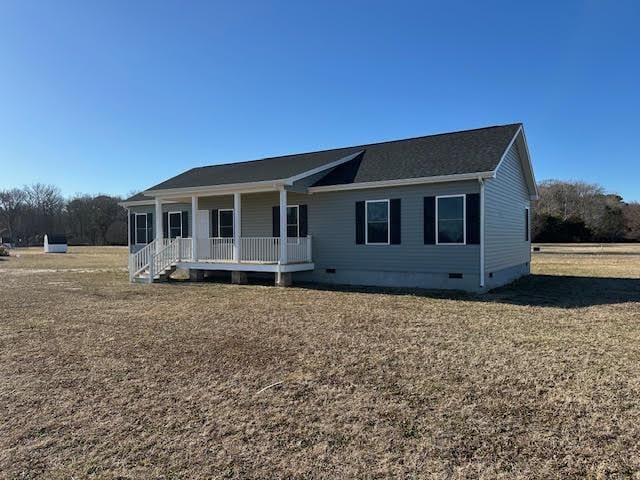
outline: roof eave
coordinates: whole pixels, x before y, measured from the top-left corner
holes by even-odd
[[[199,186],[195,187],[187,187],[163,189],[146,190],[144,194],[155,198],[160,197],[164,199],[187,196],[210,196],[225,195],[235,193],[252,193],[279,190],[285,186],[287,179],[277,179],[274,180],[228,184]]]
[[[529,192],[529,196],[531,200],[537,200],[539,196],[537,185],[526,138],[526,137],[522,123],[507,146],[495,170],[497,172],[507,156],[508,152],[515,143],[519,146],[522,145],[521,151],[521,162],[528,186]],[[517,141],[521,138],[520,142]]]
[[[160,189],[154,189],[146,190],[143,194],[153,197],[166,197],[190,195],[202,196],[215,195],[223,195],[233,193],[251,193],[278,190],[291,185],[298,181],[321,172],[328,170],[350,161],[362,153],[364,151],[359,151],[353,154],[345,156],[339,159],[289,177],[280,179],[249,182],[231,183],[216,185],[209,185],[193,187],[187,187]]]

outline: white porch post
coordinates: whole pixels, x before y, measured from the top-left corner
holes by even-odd
[[[159,251],[162,247],[162,240],[164,235],[163,230],[163,221],[162,202],[160,198],[156,197],[155,200],[155,230],[156,250]]]
[[[280,199],[279,203],[280,213],[280,264],[285,264],[288,262],[287,253],[287,192],[284,188],[280,190]]]
[[[191,197],[192,201],[191,224],[192,249],[192,260],[197,262],[198,257],[197,246],[196,217],[198,206],[198,197],[194,195]]]
[[[233,262],[240,262],[241,256],[241,247],[240,243],[241,235],[241,193],[234,193],[233,230]]]

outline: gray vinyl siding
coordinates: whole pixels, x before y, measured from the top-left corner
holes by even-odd
[[[242,228],[241,233],[243,237],[272,237],[272,207],[279,204],[279,192],[264,192],[266,193],[246,194],[241,196],[241,216]],[[294,204],[291,200],[292,195],[290,194],[288,200],[289,205]]]
[[[428,185],[318,193],[311,195],[308,210],[309,232],[313,237],[313,249],[314,261],[318,269],[330,268],[364,271],[444,273],[479,273],[479,245],[425,245],[423,225],[423,200],[425,196],[447,195],[465,193],[476,193],[480,190],[477,182],[458,182],[448,184]],[[355,240],[355,202],[360,201],[401,198],[401,245],[356,245]]]
[[[313,238],[313,259],[317,270],[323,271],[328,268],[353,272],[433,273],[438,274],[459,273],[477,275],[479,271],[479,245],[425,245],[423,241],[423,197],[428,196],[474,193],[479,191],[479,183],[472,181],[427,185],[342,191],[307,194],[288,192],[288,205],[306,204],[308,208],[308,232]],[[401,198],[401,245],[356,245],[355,240],[355,203],[359,201]],[[272,208],[280,203],[278,191],[265,193],[243,194],[241,198],[242,237],[272,237]],[[204,197],[199,200],[199,209],[233,208],[233,196]],[[163,210],[187,210],[191,213],[191,205],[163,205]],[[131,208],[132,212],[154,212],[154,206]]]
[[[225,196],[202,197],[198,199],[198,209],[201,210],[226,209],[234,209],[234,202],[233,195],[223,195]]]
[[[477,182],[458,182],[456,183],[317,193],[308,195],[288,192],[288,205],[308,204],[308,231],[313,239],[313,260],[318,270],[329,268],[364,271],[446,273],[479,273],[479,245],[448,246],[444,245],[423,245],[423,197],[464,193],[476,193],[480,190]],[[358,201],[401,198],[401,245],[356,245],[355,240],[355,203]],[[278,192],[243,195],[242,204],[242,236],[270,236],[272,232],[272,207],[279,204]]]
[[[496,178],[487,181],[485,188],[485,256],[486,274],[497,272],[504,269],[530,262],[530,241],[525,241],[525,207],[530,205],[529,194],[515,142],[496,172]]]

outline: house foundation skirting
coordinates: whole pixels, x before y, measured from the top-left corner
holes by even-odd
[[[247,276],[247,272],[245,271],[232,271],[231,274],[231,281],[233,284],[246,285],[248,282]]]

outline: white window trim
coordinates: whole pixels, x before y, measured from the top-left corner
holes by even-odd
[[[526,242],[531,243],[531,214],[530,207],[529,205],[525,205],[525,209],[527,212],[527,225],[524,227],[527,229],[526,234]]]
[[[217,226],[218,238],[234,238],[236,225],[235,227],[235,220],[234,209],[230,209],[226,208],[227,209],[218,209],[217,212]],[[231,237],[222,237],[221,234],[221,225],[220,220],[221,216],[220,213],[222,212],[231,212],[232,214],[232,225],[233,233]]]
[[[365,201],[365,245],[390,245],[390,199],[379,199],[377,200],[369,200]],[[387,242],[369,242],[368,237],[368,203],[379,203],[381,202],[386,202],[387,206]]]
[[[288,229],[289,225],[288,220],[288,215],[286,215],[287,219],[287,243],[299,243],[300,233],[300,210],[299,205],[295,204],[297,205],[287,205],[287,209],[291,208],[295,208],[296,210],[296,226],[297,228],[295,237],[290,237],[288,234]],[[294,240],[291,239],[296,239]]]
[[[436,245],[447,245],[451,246],[462,245],[466,245],[466,206],[466,194],[455,194],[451,195],[444,195],[436,196],[435,217],[435,227]],[[463,214],[462,218],[463,226],[463,242],[461,243],[439,242],[439,218],[438,207],[440,198],[456,198],[458,197],[463,197]]]
[[[135,244],[138,245],[145,245],[149,243],[148,238],[146,238],[148,235],[148,229],[149,231],[148,222],[148,218],[147,213],[135,213],[135,223],[134,227],[135,233]],[[145,237],[147,241],[143,243],[138,241],[138,222],[137,220],[138,216],[144,216],[145,218]]]
[[[180,221],[180,235],[177,235],[181,237],[183,228],[182,221],[182,212],[180,211],[170,211],[166,213],[168,213],[167,222],[167,230],[166,234],[168,239],[171,239],[171,215],[175,215],[176,213],[179,217]]]

